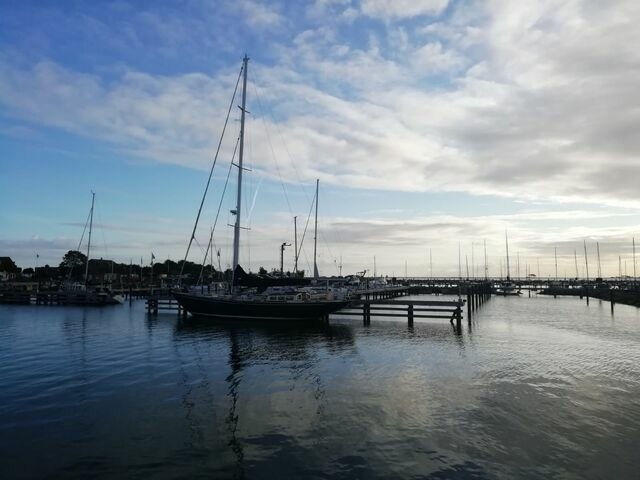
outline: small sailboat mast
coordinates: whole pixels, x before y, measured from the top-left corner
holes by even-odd
[[[508,237],[507,232],[505,229],[505,234],[506,254],[506,273],[507,273],[506,277],[507,281],[510,281],[510,271],[509,258],[509,254]]]
[[[298,277],[297,276],[298,272],[298,251],[297,230],[297,216],[293,216],[294,224],[294,276]]]
[[[316,192],[315,215],[314,238],[314,278],[318,278],[319,274],[317,264],[317,236],[318,214],[318,202],[319,182],[319,178],[316,181]]]
[[[90,254],[91,241],[92,231],[92,225],[94,208],[95,194],[92,190],[92,199],[90,213],[89,233],[88,237],[87,252],[87,258],[85,268],[85,284],[88,284],[88,274]]]
[[[239,260],[240,233],[242,190],[243,155],[244,153],[244,135],[246,104],[246,89],[247,83],[248,57],[245,53],[243,60],[243,83],[241,113],[239,151],[238,164],[237,197],[236,210],[231,212],[235,214],[234,235],[232,272],[235,273]]]

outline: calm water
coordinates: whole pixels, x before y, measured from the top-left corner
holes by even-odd
[[[576,298],[493,298],[476,316],[471,330],[457,336],[446,321],[416,322],[412,329],[402,320],[373,320],[367,328],[354,318],[332,318],[330,325],[302,328],[197,323],[177,320],[173,313],[147,318],[142,303],[99,309],[0,306],[0,478],[364,478],[501,479],[524,478],[599,479],[640,478],[640,310],[618,304],[612,317],[608,303],[593,301],[589,307]]]

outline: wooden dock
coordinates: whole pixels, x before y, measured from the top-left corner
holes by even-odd
[[[149,314],[157,315],[161,311],[173,311],[178,313],[178,315],[185,316],[187,315],[187,311],[182,308],[175,298],[171,295],[157,295],[147,297],[146,302],[146,309]]]
[[[339,315],[349,315],[362,316],[364,325],[369,325],[371,321],[372,316],[407,318],[409,325],[413,325],[414,319],[419,318],[444,319],[448,320],[459,329],[461,329],[462,311],[465,301],[461,299],[449,301],[423,300],[411,300],[407,299],[393,300],[375,299],[377,300],[363,300],[355,301],[347,308],[335,313]]]

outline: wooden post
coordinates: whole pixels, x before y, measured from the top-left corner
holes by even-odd
[[[469,320],[470,322],[472,313],[471,298],[471,294],[468,293],[467,296],[467,312]]]
[[[456,328],[458,333],[461,333],[461,330],[462,310],[460,305],[458,305],[456,309]],[[469,316],[469,324],[471,320]]]
[[[589,291],[588,286],[585,286],[585,290],[586,302],[588,306],[589,304]]]
[[[611,311],[612,315],[614,313],[615,297],[615,293],[613,289],[610,289],[610,297]]]
[[[408,322],[409,326],[413,326],[414,316],[414,308],[413,304],[409,304],[408,307]]]

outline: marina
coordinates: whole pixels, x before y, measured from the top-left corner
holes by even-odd
[[[619,304],[613,316],[606,302],[592,300],[589,306],[577,297],[495,297],[474,312],[471,328],[456,332],[446,319],[416,318],[411,326],[405,318],[379,316],[366,325],[359,317],[331,315],[328,323],[305,325],[186,321],[170,311],[148,316],[143,299],[107,308],[50,307],[0,305],[0,457],[5,475],[12,479],[161,476],[177,472],[182,476],[210,475],[219,478],[321,477],[327,475],[378,478],[421,476],[506,479],[580,476],[585,479],[633,478],[639,467],[635,450],[640,433],[637,379],[640,375],[640,310]],[[436,298],[429,295],[398,297],[424,302]],[[455,302],[458,296],[439,296],[438,300]],[[39,462],[29,461],[34,450],[39,452]]]
[[[613,6],[589,0],[512,2],[354,0],[190,2],[42,2],[0,2],[0,152],[0,480],[278,479],[349,480],[640,480],[640,257],[639,121],[640,2],[621,0]]]

